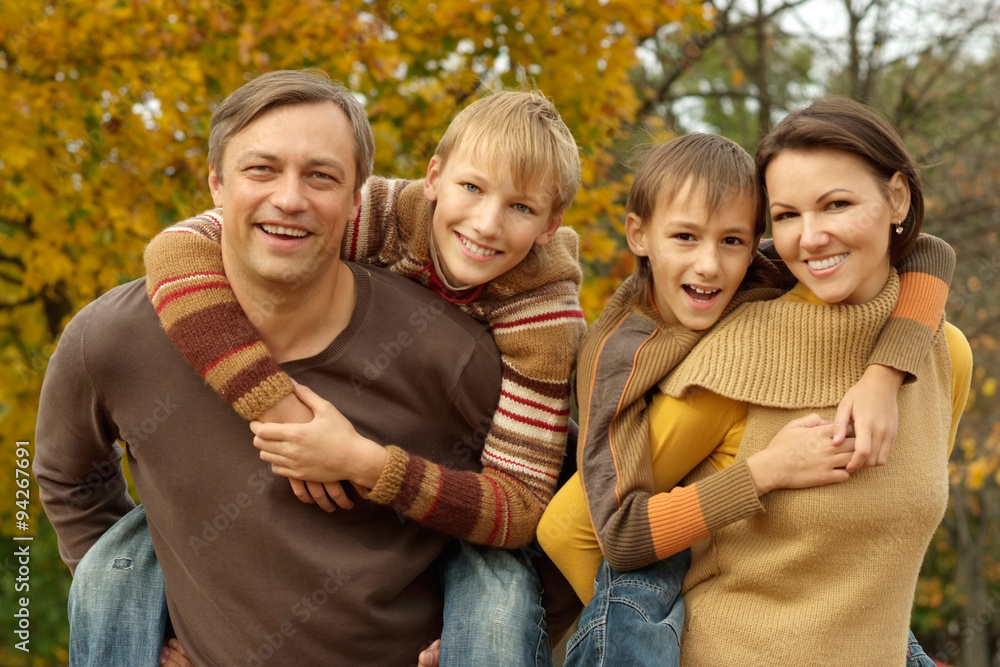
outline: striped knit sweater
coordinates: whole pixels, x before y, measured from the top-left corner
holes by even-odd
[[[689,486],[655,493],[650,455],[647,399],[663,378],[683,359],[705,332],[695,332],[678,327],[667,327],[650,306],[626,298],[630,285],[623,285],[582,342],[577,378],[581,430],[578,457],[581,480],[595,530],[606,560],[616,569],[626,571],[643,567],[686,548],[723,526],[761,511],[746,463],[734,465],[719,474]],[[924,360],[943,313],[954,262],[954,251],[942,240],[924,235],[898,268],[901,272],[899,299],[867,361],[901,369],[914,377]],[[727,312],[741,303],[775,295],[773,290],[750,289],[739,292]]]
[[[537,523],[554,490],[564,455],[569,415],[569,380],[585,325],[578,298],[582,275],[578,260],[578,237],[572,229],[562,227],[546,246],[536,246],[518,266],[491,282],[459,293],[449,290],[439,278],[430,254],[431,207],[422,194],[422,183],[372,177],[363,185],[361,213],[346,229],[342,247],[343,259],[382,266],[420,283],[489,326],[502,356],[503,374],[500,399],[482,449],[482,474],[453,470],[407,453],[404,443],[389,445],[386,466],[369,498],[427,526],[476,543],[513,549],[532,542]],[[190,365],[246,419],[253,419],[293,390],[290,379],[272,358],[236,300],[224,273],[219,245],[223,227],[222,210],[212,210],[168,228],[151,241],[145,252],[148,291],[166,332]]]

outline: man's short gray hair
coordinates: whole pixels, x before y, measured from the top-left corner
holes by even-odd
[[[355,187],[357,191],[372,173],[374,160],[374,141],[371,127],[364,109],[353,93],[340,83],[331,79],[324,71],[316,69],[282,70],[266,73],[252,80],[235,91],[220,104],[211,118],[210,128],[208,162],[215,166],[221,180],[223,154],[228,141],[235,135],[267,111],[280,106],[332,102],[345,113],[353,129],[356,172]]]

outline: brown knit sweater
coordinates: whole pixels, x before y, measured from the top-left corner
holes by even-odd
[[[582,276],[578,260],[578,236],[569,228],[561,228],[546,246],[536,246],[518,266],[491,282],[459,293],[449,290],[439,278],[430,254],[431,207],[422,194],[422,183],[371,178],[363,185],[360,216],[345,229],[342,258],[386,267],[433,290],[491,328],[504,365],[500,401],[488,432],[469,435],[486,440],[481,454],[482,474],[454,470],[406,453],[406,442],[388,446],[387,466],[369,497],[431,527],[472,542],[512,548],[531,543],[541,513],[553,494],[564,454],[569,414],[569,377],[585,327],[578,294]],[[151,241],[145,255],[149,293],[167,333],[189,364],[246,419],[252,419],[289,393],[293,385],[272,358],[236,301],[224,273],[219,245],[224,226],[221,210],[214,210],[167,228]],[[471,450],[467,443],[452,443],[456,449]]]
[[[686,618],[681,657],[683,667],[712,667],[730,663],[736,655],[744,665],[853,665],[877,667],[903,664],[914,589],[924,551],[944,511],[948,496],[947,461],[953,406],[950,353],[940,326],[918,370],[918,380],[900,390],[900,424],[893,455],[886,466],[860,471],[845,483],[802,490],[778,490],[762,498],[764,512],[714,531],[710,538],[695,545],[693,564],[684,584]],[[897,301],[900,283],[894,271],[884,291],[873,301],[857,306],[798,303],[783,300],[746,304],[710,333],[662,386],[667,394],[681,397],[688,388],[699,387],[751,405],[734,467],[765,447],[786,422],[814,411],[831,419],[839,400],[865,369],[879,334]],[[696,482],[712,471],[702,465],[687,480]]]

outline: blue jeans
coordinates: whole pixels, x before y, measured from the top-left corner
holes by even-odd
[[[908,640],[908,649],[906,663],[906,667],[936,667],[936,663],[926,654],[910,630]]]
[[[626,665],[637,667],[652,665],[660,667],[678,667],[680,660],[680,638],[683,630],[684,612],[681,584],[690,564],[690,551],[686,550],[641,569],[626,573],[618,572],[602,561],[595,583],[594,596],[582,612],[577,632],[569,639],[565,667],[596,667]]]
[[[541,586],[538,575],[531,561],[538,554],[537,547],[511,551],[456,541],[440,563],[445,600],[444,617],[439,667],[488,667],[498,665],[517,667],[550,667],[553,663],[541,600]]]
[[[70,628],[70,667],[151,667],[158,666],[168,620],[164,580],[153,550],[144,508],[140,505],[114,524],[91,548],[77,566],[70,589],[68,605]]]
[[[70,667],[157,667],[168,619],[163,575],[156,560],[146,522],[144,508],[140,505],[112,526],[87,553],[77,567],[69,594],[70,644]],[[531,561],[537,550],[504,551],[456,541],[451,552],[442,555],[441,565],[445,604],[440,667],[491,665],[550,667],[553,662],[541,604],[541,586]]]

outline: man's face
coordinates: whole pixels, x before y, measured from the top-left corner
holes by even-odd
[[[210,165],[209,183],[215,204],[223,209],[224,218],[222,240],[223,259],[229,279],[246,281],[271,290],[293,289],[333,277],[338,265],[341,239],[347,222],[356,217],[360,203],[360,192],[355,190],[355,160],[352,128],[346,114],[331,101],[311,104],[282,106],[269,110],[228,140],[220,165]]]

